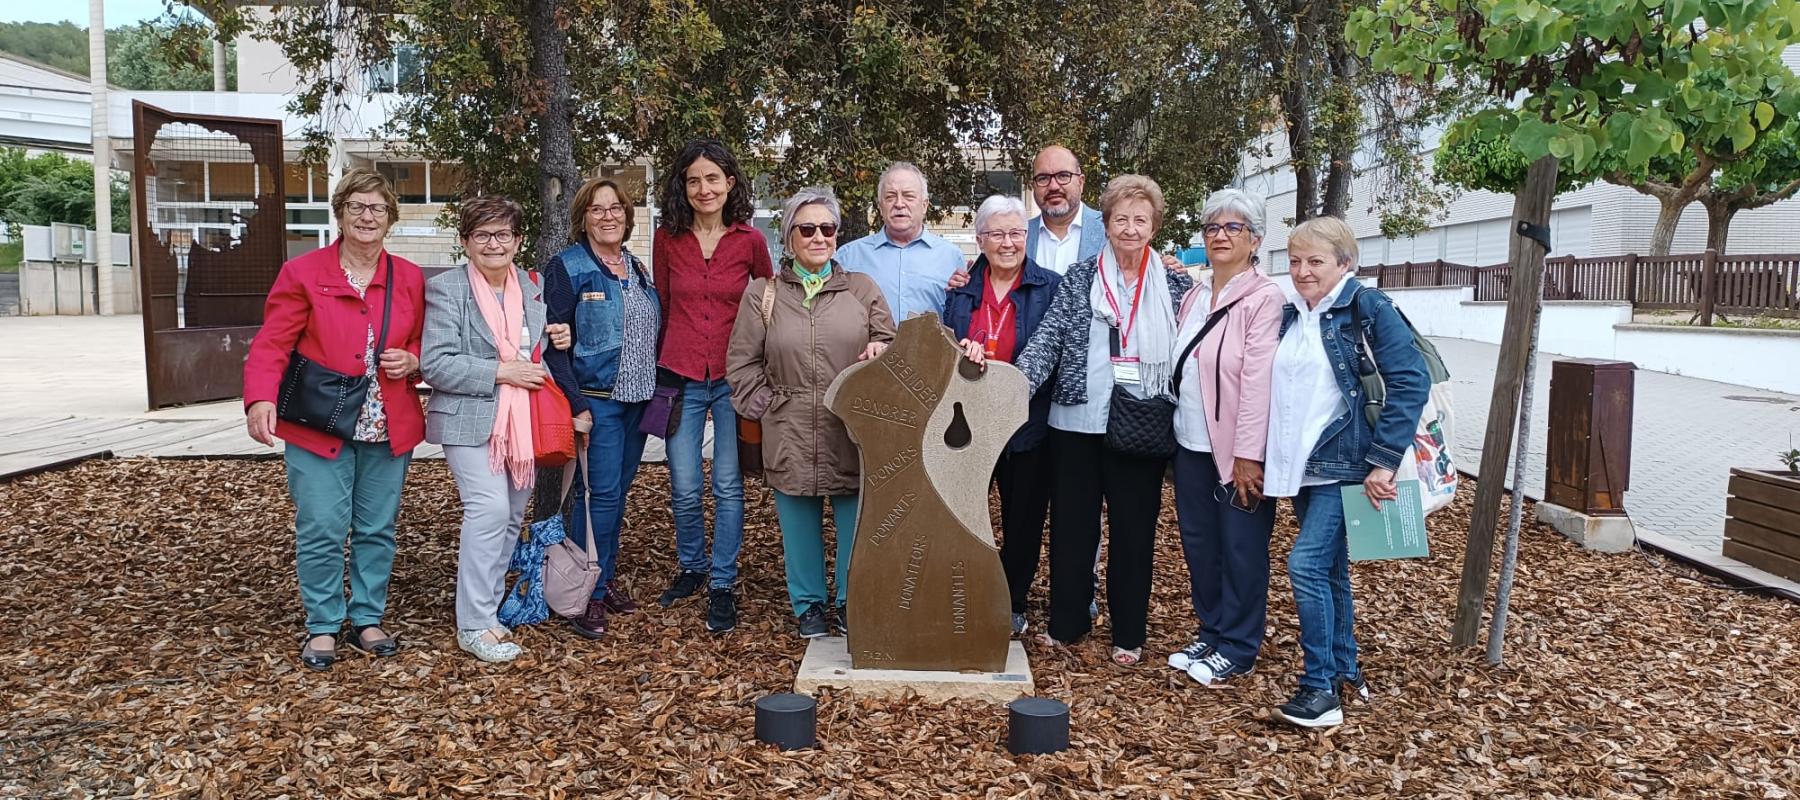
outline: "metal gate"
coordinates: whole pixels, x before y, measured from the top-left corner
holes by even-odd
[[[285,259],[283,143],[281,121],[176,113],[134,101],[134,245],[139,274],[150,409],[232,398],[242,395],[242,368],[250,340],[261,327],[264,301]]]

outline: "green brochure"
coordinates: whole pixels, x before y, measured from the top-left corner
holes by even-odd
[[[1378,560],[1427,557],[1428,549],[1419,481],[1415,479],[1397,482],[1397,500],[1383,501],[1380,511],[1373,508],[1360,483],[1341,487],[1349,554],[1351,561]]]

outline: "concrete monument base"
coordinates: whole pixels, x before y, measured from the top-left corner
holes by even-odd
[[[1604,552],[1623,552],[1633,549],[1636,540],[1635,527],[1628,516],[1595,516],[1546,502],[1539,502],[1536,507],[1536,519],[1553,527],[1584,548]]]
[[[976,699],[1002,704],[1034,693],[1034,682],[1023,644],[1017,641],[1010,641],[1005,673],[852,668],[845,637],[825,637],[810,640],[795,683],[795,693],[809,695],[821,688],[850,689],[862,695],[896,697],[912,692],[924,700],[934,702],[959,698]]]

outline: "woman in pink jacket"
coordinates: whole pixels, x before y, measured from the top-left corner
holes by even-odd
[[[1262,467],[1268,422],[1271,373],[1285,298],[1278,285],[1257,269],[1252,259],[1263,237],[1264,200],[1236,188],[1212,193],[1202,211],[1202,231],[1212,271],[1195,282],[1178,310],[1175,434],[1179,447],[1174,458],[1175,493],[1181,540],[1190,575],[1192,600],[1200,625],[1194,643],[1169,657],[1169,664],[1205,686],[1220,688],[1253,670],[1264,634],[1269,575],[1269,543],[1274,521],[1274,502],[1262,502]]]

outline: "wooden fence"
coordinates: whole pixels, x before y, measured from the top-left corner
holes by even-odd
[[[1714,315],[1761,316],[1800,318],[1800,254],[1721,256],[1710,250],[1705,253],[1661,256],[1624,255],[1592,258],[1556,257],[1545,261],[1544,296],[1545,300],[1584,300],[1628,302],[1638,309],[1693,311],[1703,324],[1710,325]],[[1481,268],[1437,260],[1359,268],[1359,274],[1376,278],[1382,287],[1473,286],[1476,301],[1505,301],[1511,270],[1505,263]]]

